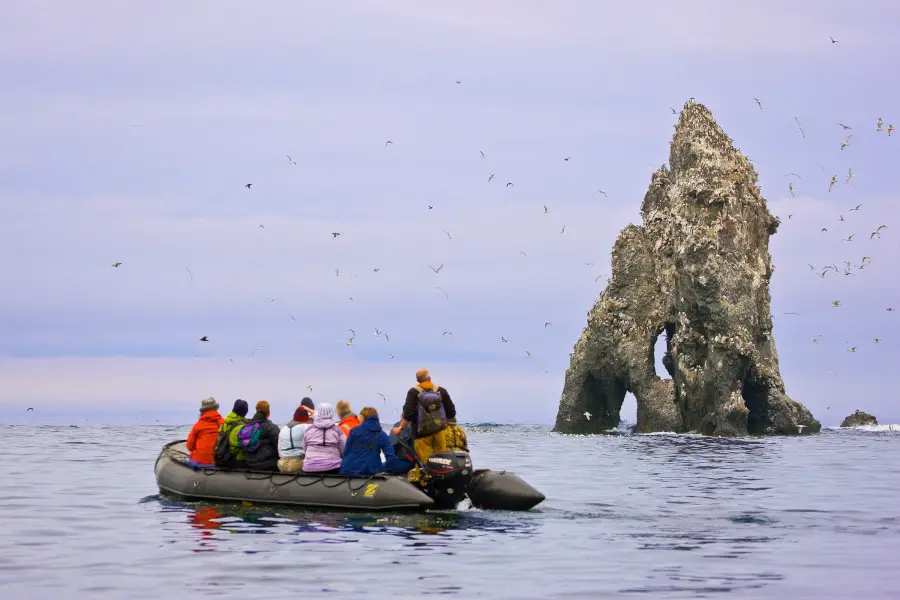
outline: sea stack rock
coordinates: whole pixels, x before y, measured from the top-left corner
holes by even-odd
[[[773,271],[767,242],[780,223],[769,211],[760,191],[754,167],[734,146],[705,106],[690,100],[683,108],[670,148],[669,163],[655,172],[641,208],[643,225],[623,228],[612,249],[612,279],[588,315],[588,322],[571,355],[554,430],[563,433],[599,433],[618,426],[625,392],[633,393],[637,401],[637,432],[695,432],[718,436],[813,433],[822,427],[805,407],[787,397],[780,373],[773,335],[768,285]],[[662,359],[670,378],[662,379],[655,374],[654,348],[659,334],[666,335],[666,352]]]
[[[841,427],[854,427],[874,425],[879,425],[875,416],[859,410],[856,410],[854,413],[846,417],[841,424]]]

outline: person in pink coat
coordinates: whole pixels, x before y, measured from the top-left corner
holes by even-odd
[[[344,453],[346,442],[346,438],[339,427],[334,421],[334,409],[330,404],[322,403],[314,415],[312,425],[305,431],[303,444],[305,456],[303,466],[303,472],[320,473],[339,473]]]

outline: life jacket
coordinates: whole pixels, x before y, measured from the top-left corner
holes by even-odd
[[[423,437],[435,434],[443,430],[447,427],[447,419],[439,387],[435,385],[433,389],[427,390],[418,385],[414,387],[418,392],[417,419],[417,437]]]
[[[216,466],[228,466],[234,457],[234,452],[230,445],[229,438],[230,434],[236,428],[245,424],[240,421],[236,421],[232,423],[224,425],[220,428],[214,450],[214,462]]]
[[[259,448],[262,429],[259,422],[252,422],[242,426],[238,433],[238,443],[244,450],[251,453],[255,451]]]

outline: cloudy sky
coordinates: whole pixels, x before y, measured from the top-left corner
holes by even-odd
[[[638,210],[654,169],[665,162],[677,110],[692,96],[710,108],[722,127],[755,162],[770,210],[784,221],[770,246],[776,268],[772,288],[776,340],[788,393],[830,425],[858,407],[899,422],[894,368],[900,347],[896,167],[900,162],[900,133],[876,132],[876,119],[899,126],[897,2],[778,1],[734,2],[467,1],[443,2],[383,1],[249,3],[236,1],[76,2],[12,1],[0,23],[0,155],[0,422],[50,422],[55,419],[192,420],[202,397],[270,399],[276,420],[286,420],[301,397],[375,405],[393,417],[418,367],[425,366],[452,392],[464,421],[552,423],[570,352],[609,273],[609,251],[620,229],[640,219]],[[808,267],[860,262],[870,256],[866,269],[821,279]],[[633,398],[623,410],[633,419]],[[881,223],[881,239],[868,237]]]

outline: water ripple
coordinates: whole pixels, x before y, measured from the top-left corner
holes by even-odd
[[[4,598],[123,598],[279,596],[302,585],[303,597],[386,596],[408,598],[434,595],[488,598],[567,598],[637,596],[652,598],[781,597],[828,599],[895,597],[894,574],[900,554],[900,434],[888,431],[828,431],[816,436],[736,440],[668,435],[561,436],[542,428],[484,424],[468,428],[475,465],[513,470],[548,495],[541,507],[526,513],[466,509],[415,514],[372,514],[181,502],[159,495],[153,475],[153,463],[163,442],[186,435],[187,427],[1,427],[5,441],[17,450],[16,459],[0,465],[0,510],[5,517],[0,542],[15,550],[0,557],[0,585]]]

